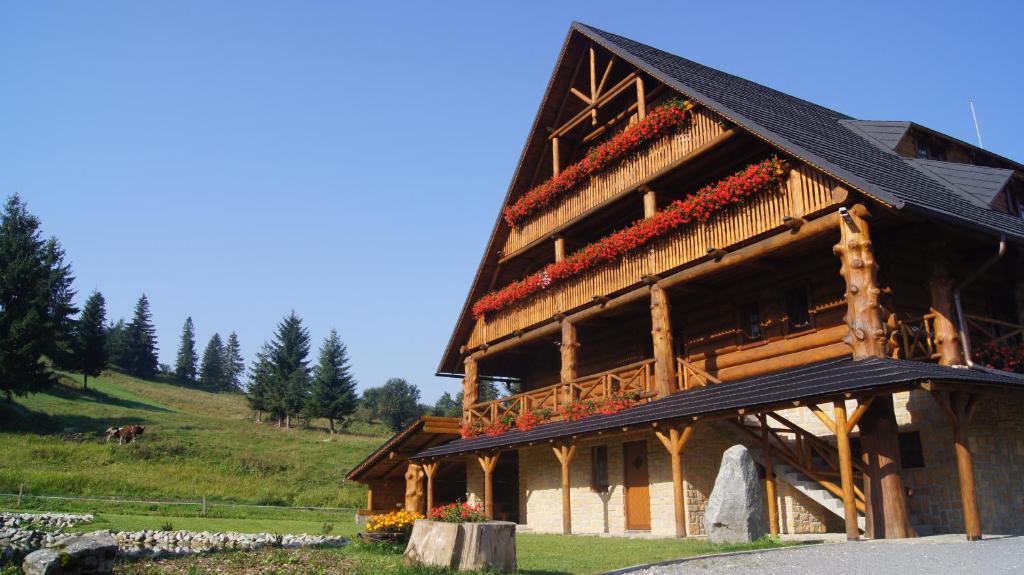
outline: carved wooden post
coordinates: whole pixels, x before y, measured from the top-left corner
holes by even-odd
[[[847,540],[859,540],[859,530],[853,476],[852,459],[845,402],[837,399],[834,403],[834,422],[839,462],[844,509],[844,514]]]
[[[682,431],[675,428],[670,429],[668,435],[661,431],[656,431],[656,436],[670,454],[673,480],[674,515],[675,523],[675,536],[681,538],[686,537],[687,532],[686,525],[686,513],[682,463],[682,453],[694,430],[693,426],[685,426]]]
[[[419,512],[422,508],[424,501],[423,482],[424,472],[421,466],[414,463],[410,463],[405,474],[406,485],[405,502],[404,509],[408,511]]]
[[[478,373],[476,360],[472,357],[466,357],[464,361],[464,370],[465,376],[463,382],[463,420],[468,423],[470,419],[470,408],[478,402]]]
[[[563,534],[570,534],[572,533],[570,469],[570,464],[575,454],[576,449],[576,445],[561,445],[553,447],[553,451],[561,466],[562,513]]]
[[[655,284],[651,286],[651,305],[653,346],[655,363],[654,378],[654,388],[658,397],[666,397],[675,391],[675,360],[673,351],[669,301],[666,293],[659,285]]]
[[[847,216],[840,220],[841,240],[832,249],[842,262],[840,273],[846,284],[847,313],[845,319],[851,332],[843,339],[853,348],[853,359],[885,356],[886,336],[878,299],[880,290],[877,284],[877,264],[874,258],[865,208],[859,205],[850,209]]]
[[[862,402],[858,410],[865,409],[858,422],[863,450],[865,510],[865,536],[872,539],[917,537],[910,518],[904,485],[900,472],[901,467],[899,450],[898,423],[895,416],[892,394],[883,394],[873,398],[868,406]]]
[[[498,462],[500,453],[495,453],[490,455],[482,455],[478,456],[478,460],[484,472],[484,511],[487,519],[494,519],[493,488],[493,472]]]
[[[579,346],[576,327],[571,321],[563,320],[561,324],[561,340],[560,344],[561,360],[561,364],[560,379],[562,383],[567,383],[577,379],[577,350]]]
[[[953,296],[955,281],[949,274],[947,262],[940,256],[934,261],[932,275],[930,282],[931,304],[931,311],[935,316],[934,321],[935,343],[940,356],[939,361],[942,365],[964,365],[964,359],[960,343],[959,333],[953,319],[955,315]]]
[[[422,467],[426,477],[427,482],[426,499],[426,510],[428,516],[434,505],[434,493],[433,489],[434,477],[440,463],[434,462],[429,463],[424,463]]]
[[[977,499],[973,469],[973,463],[968,438],[968,430],[970,421],[977,403],[977,397],[963,392],[957,392],[947,395],[933,390],[932,394],[949,418],[953,427],[955,447],[966,538],[970,541],[980,540],[982,536],[980,516],[977,505]]]
[[[769,438],[767,418],[763,412],[759,416],[762,432],[762,440],[763,458],[765,470],[765,484],[770,533],[773,537],[779,535],[779,527],[774,473],[773,466],[773,457],[771,444]]]

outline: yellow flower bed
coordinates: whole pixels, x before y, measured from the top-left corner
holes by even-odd
[[[367,521],[367,531],[381,533],[406,533],[411,532],[414,522],[418,519],[422,519],[425,517],[418,513],[407,511],[397,511],[388,513],[370,516]]]

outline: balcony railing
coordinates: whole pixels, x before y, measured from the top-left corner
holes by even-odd
[[[939,349],[935,339],[935,328],[934,323],[936,316],[933,312],[920,317],[897,322],[891,330],[889,341],[892,357],[902,359],[925,361],[938,361],[940,357]],[[1024,345],[1024,325],[1004,321],[972,314],[965,314],[971,333],[975,351],[980,346],[989,343],[1004,345],[1009,344]]]
[[[635,394],[645,401],[653,396],[653,369],[654,359],[649,359],[597,374],[579,378],[570,382],[557,384],[502,398],[473,405],[466,414],[470,425],[480,422],[486,425],[494,422],[513,419],[524,413],[528,413],[540,410],[550,410],[553,422],[559,420],[558,408],[575,402],[600,401],[618,394]]]
[[[645,276],[662,274],[706,257],[710,247],[724,249],[783,227],[785,217],[801,217],[820,212],[833,204],[832,191],[838,183],[801,166],[791,171],[781,190],[758,195],[742,205],[724,210],[707,222],[688,225],[654,243],[648,248],[549,288],[530,298],[479,320],[470,336],[468,344],[471,348],[500,339],[549,320],[557,314],[564,313],[590,303],[598,296],[609,296],[642,282]]]
[[[692,122],[686,129],[656,142],[647,147],[644,152],[603,171],[556,202],[511,230],[502,250],[505,255],[513,254],[536,241],[549,236],[552,231],[600,205],[635,189],[649,179],[720,136],[724,131],[724,121],[714,113],[702,108],[694,109]]]

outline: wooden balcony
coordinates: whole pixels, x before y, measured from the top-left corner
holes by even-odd
[[[896,327],[891,330],[889,341],[892,357],[902,359],[922,361],[937,361],[941,358],[936,340],[935,313],[928,313],[920,317],[897,322]],[[971,338],[975,352],[984,344],[1011,345],[1024,345],[1024,325],[1008,322],[973,314],[966,314],[965,318],[971,331]]]
[[[545,239],[555,230],[597,207],[634,190],[654,177],[671,168],[683,159],[722,136],[724,121],[714,113],[703,109],[694,109],[692,122],[687,129],[653,144],[637,157],[627,159],[595,176],[553,204],[511,230],[501,252],[507,256],[515,254],[536,241]]]
[[[541,410],[550,410],[553,421],[559,421],[558,407],[576,402],[599,401],[611,397],[615,394],[637,394],[644,402],[653,396],[653,358],[597,374],[582,377],[567,383],[560,383],[519,394],[473,405],[465,415],[471,425],[479,422],[485,424],[503,420],[512,420],[520,414]]]
[[[610,296],[642,283],[644,276],[663,274],[706,258],[710,247],[726,249],[770,232],[783,229],[785,217],[797,218],[819,213],[833,205],[833,190],[839,184],[802,166],[791,171],[782,189],[776,192],[761,194],[745,204],[725,210],[706,223],[689,225],[656,242],[646,249],[552,287],[527,300],[478,320],[467,344],[472,348],[504,338],[550,320],[557,314],[568,312],[592,302],[595,297]]]

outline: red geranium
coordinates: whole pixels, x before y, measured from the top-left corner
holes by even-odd
[[[645,145],[685,125],[690,116],[691,104],[679,99],[673,99],[653,110],[642,120],[591,149],[583,159],[561,170],[559,174],[551,178],[527,192],[503,212],[506,222],[513,227],[541,208],[549,204],[557,197],[573,189],[587,178],[608,167],[617,160]]]
[[[607,262],[615,260],[647,244],[653,240],[685,224],[707,221],[711,216],[727,207],[741,203],[754,194],[778,184],[783,172],[780,160],[775,156],[764,161],[754,164],[718,182],[708,185],[682,200],[677,200],[651,217],[637,221],[629,227],[614,233],[573,253],[561,261],[550,264],[538,272],[486,295],[475,302],[472,310],[475,318],[503,309],[541,291],[554,283],[560,282]]]

